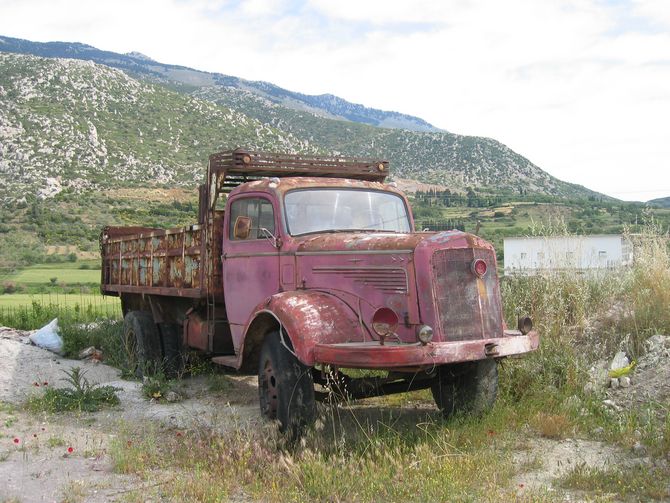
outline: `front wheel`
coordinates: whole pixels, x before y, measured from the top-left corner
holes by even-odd
[[[457,413],[465,413],[475,415],[480,415],[492,408],[497,397],[498,377],[497,362],[493,360],[481,360],[472,362],[467,362],[439,367],[437,376],[431,388],[434,400],[445,418],[449,418]]]
[[[280,431],[293,439],[299,438],[305,428],[313,423],[315,419],[315,397],[311,369],[300,362],[287,348],[283,346],[278,332],[273,332],[266,337],[261,350],[258,373],[259,393],[261,414],[268,420],[278,420]]]

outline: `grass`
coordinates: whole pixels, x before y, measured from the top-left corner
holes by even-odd
[[[455,434],[439,422],[422,417],[418,428],[414,423],[415,418],[392,426],[372,418],[355,420],[349,416],[339,422],[326,419],[321,429],[308,437],[297,451],[286,450],[271,424],[258,429],[234,428],[223,434],[202,430],[172,432],[172,436],[156,432],[137,437],[131,433],[120,436],[110,451],[117,471],[149,477],[158,470],[180,473],[180,477],[166,477],[159,492],[162,496],[183,501],[219,501],[243,495],[248,498],[272,501],[405,501],[409,500],[446,501],[472,500],[499,493],[500,482],[510,479],[513,472],[509,463],[509,453],[490,442],[457,448],[453,446]],[[332,435],[333,428],[351,432],[351,436]]]
[[[82,260],[74,262],[68,261],[40,263],[17,270],[0,272],[0,294],[11,294],[19,293],[28,294],[46,294],[81,293],[85,294],[97,291],[100,280],[100,260]]]
[[[218,373],[215,373],[208,375],[207,380],[208,391],[214,393],[224,393],[230,391],[233,386],[233,384],[227,375]]]
[[[51,264],[41,264],[27,267],[13,274],[8,275],[5,280],[25,284],[49,284],[51,278],[56,277],[59,282],[70,284],[98,284],[100,281],[100,270],[90,268],[92,266],[99,267],[99,262],[92,263],[86,262],[77,262],[73,263]],[[89,266],[88,269],[81,269],[83,265]]]
[[[620,467],[596,468],[579,465],[569,471],[559,482],[562,487],[584,491],[601,496],[612,496],[628,498],[666,500],[670,495],[670,470],[640,465],[624,468]]]
[[[96,412],[102,408],[117,405],[119,400],[115,393],[119,389],[114,387],[92,384],[85,378],[85,372],[78,367],[73,367],[70,371],[64,371],[67,377],[65,381],[71,386],[63,388],[48,387],[42,396],[30,398],[26,405],[28,409],[33,411],[60,412],[72,411],[85,412]]]
[[[32,307],[33,303],[36,302],[44,306],[50,306],[76,310],[78,305],[80,309],[87,310],[89,305],[97,310],[120,307],[120,300],[116,297],[105,297],[95,294],[72,294],[48,293],[35,295],[29,294],[10,294],[0,295],[0,310],[18,309]]]
[[[224,432],[200,426],[187,430],[148,430],[139,435],[132,429],[120,433],[110,450],[116,472],[138,475],[142,479],[160,481],[153,498],[186,501],[218,501],[236,498],[269,501],[507,501],[527,498],[533,501],[553,501],[557,494],[525,489],[521,497],[513,481],[518,469],[511,459],[520,434],[527,435],[527,425],[548,406],[536,397],[525,397],[519,401],[504,392],[492,412],[481,418],[459,416],[448,422],[443,421],[434,407],[404,408],[357,404],[336,406],[320,406],[317,427],[308,433],[298,446],[288,447],[271,424],[247,426],[243,423],[228,424]],[[138,501],[148,495],[139,491],[129,496],[129,501]],[[560,401],[556,399],[551,407],[558,410]],[[573,416],[567,415],[565,421],[574,424]]]
[[[169,392],[175,393],[175,401],[181,401],[183,396],[182,391],[178,389],[179,387],[179,381],[171,379],[168,379],[162,371],[158,371],[149,376],[145,376],[141,387],[142,393],[146,398],[157,401],[163,402],[167,401],[166,397]]]
[[[65,440],[60,437],[56,437],[52,436],[47,439],[47,446],[51,448],[60,447],[65,446],[66,444]]]
[[[320,408],[320,421],[298,446],[289,448],[271,425],[251,426],[232,422],[223,433],[200,426],[187,430],[121,431],[110,449],[116,471],[156,482],[151,489],[128,493],[128,501],[159,499],[187,501],[219,501],[229,499],[255,499],[269,501],[506,501],[511,500],[554,501],[557,494],[514,487],[517,470],[511,460],[519,439],[537,435],[552,439],[591,437],[595,428],[603,428],[598,438],[619,445],[625,453],[636,440],[642,442],[653,457],[667,457],[670,452],[670,421],[666,409],[638,409],[612,414],[602,405],[602,395],[584,392],[588,368],[597,358],[608,358],[625,342],[636,357],[647,337],[656,332],[670,334],[670,259],[666,236],[652,230],[641,239],[634,267],[609,276],[581,277],[562,274],[525,278],[505,278],[501,284],[506,322],[513,327],[518,314],[530,314],[542,336],[541,349],[520,359],[507,359],[500,368],[500,398],[491,412],[482,418],[458,417],[448,422],[441,420],[427,392],[376,399],[371,407],[364,402]],[[667,499],[667,468],[594,468],[582,466],[569,471],[559,482],[561,489],[587,491],[590,498]],[[64,341],[74,349],[94,340],[96,345],[113,339],[121,325],[113,322],[93,330],[69,328]],[[210,391],[227,390],[228,382],[218,376],[209,378]],[[211,372],[205,361],[202,372]]]
[[[101,319],[114,319],[121,316],[120,302],[118,298],[95,295],[40,295],[13,294],[0,296],[0,325],[26,330],[33,330],[43,326],[54,318],[59,318],[60,326],[74,325],[78,323],[89,323]]]

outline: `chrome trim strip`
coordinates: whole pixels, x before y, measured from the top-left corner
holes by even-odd
[[[260,257],[265,256],[290,256],[294,255],[293,253],[265,252],[259,252],[257,253],[246,253],[228,254],[224,253],[222,256],[223,259],[238,258]]]
[[[360,254],[365,255],[410,254],[414,251],[411,249],[402,249],[398,250],[353,250],[325,251],[301,252],[295,252],[295,256],[303,256],[326,255],[356,255]]]

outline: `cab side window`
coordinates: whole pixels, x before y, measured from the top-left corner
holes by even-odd
[[[267,229],[270,233],[275,234],[275,222],[273,208],[271,202],[265,199],[259,198],[246,198],[236,200],[231,204],[230,211],[230,223],[229,236],[230,240],[241,240],[234,236],[234,226],[236,221],[239,216],[249,217],[251,220],[251,231],[247,240],[258,239],[265,239],[267,236],[260,230],[263,228]]]

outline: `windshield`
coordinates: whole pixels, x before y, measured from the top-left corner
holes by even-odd
[[[395,194],[385,192],[349,189],[308,189],[288,192],[285,197],[285,205],[288,229],[291,235],[296,235],[327,231],[345,231],[349,230],[372,231],[410,232],[409,220],[403,199]]]

